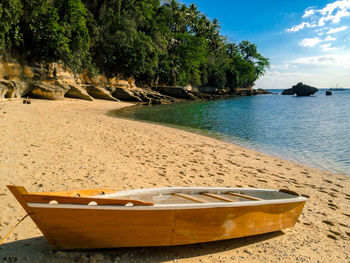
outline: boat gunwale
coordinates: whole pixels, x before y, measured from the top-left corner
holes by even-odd
[[[173,191],[198,191],[198,193],[200,193],[204,191],[209,191],[209,193],[213,191],[222,191],[227,192],[240,191],[238,192],[245,191],[249,191],[253,192],[257,191],[262,192],[272,192],[283,193],[292,196],[296,196],[289,193],[278,191],[280,190],[271,189],[249,188],[236,188],[216,187],[165,187],[161,188],[145,188],[128,190],[116,191],[118,192],[102,195],[97,195],[93,197],[104,198],[121,197],[127,195],[150,194],[165,194],[176,193]],[[301,195],[296,195],[299,196]]]
[[[305,202],[307,201],[307,198],[300,196],[295,198],[282,199],[266,200],[254,201],[222,202],[200,203],[169,204],[155,204],[152,206],[131,206],[109,205],[83,205],[65,204],[31,203],[27,203],[28,206],[32,208],[37,208],[60,209],[77,209],[100,210],[139,210],[170,210],[193,209],[220,208],[240,207],[251,206],[259,206],[277,204],[283,204]]]

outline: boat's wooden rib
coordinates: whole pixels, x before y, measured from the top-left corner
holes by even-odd
[[[200,193],[203,195],[216,199],[221,200],[227,202],[234,202],[237,200],[232,199],[222,196],[216,194],[208,193]]]
[[[233,196],[236,196],[242,198],[248,199],[250,200],[259,201],[263,200],[263,199],[255,197],[242,194],[231,192],[226,193]]]
[[[91,202],[95,202],[99,205],[125,205],[129,203],[131,203],[135,206],[151,206],[154,204],[153,203],[141,201],[140,200],[120,199],[113,199],[89,197],[73,197],[50,195],[35,195],[31,194],[27,193],[29,194],[23,194],[22,196],[24,200],[28,203],[48,203],[51,201],[56,201],[57,203],[64,204],[83,204],[87,205]]]
[[[178,196],[186,199],[200,203],[207,203],[207,201],[206,200],[199,197],[196,197],[188,194],[182,193],[173,193],[174,196]]]

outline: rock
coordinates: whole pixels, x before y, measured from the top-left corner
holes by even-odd
[[[29,84],[25,82],[11,81],[10,82],[12,86],[12,89],[9,90],[9,94],[8,94],[10,98],[20,98],[26,96],[30,90],[30,88]]]
[[[24,82],[10,81],[4,80],[0,80],[0,99],[9,98],[20,98],[24,96],[28,93],[29,89],[29,85],[28,84]]]
[[[298,83],[298,84],[292,87],[292,88],[294,92],[297,96],[309,96],[315,94],[318,90],[318,89],[304,84],[301,82]]]
[[[60,85],[44,84],[38,84],[30,83],[29,86],[30,90],[28,94],[28,96],[35,98],[45,99],[52,100],[62,100],[64,99],[64,95],[67,91],[68,90],[64,86]]]
[[[291,87],[290,89],[286,89],[282,91],[282,95],[294,95],[295,93],[293,89]]]
[[[161,104],[164,102],[170,101],[174,98],[164,95],[148,87],[141,88],[134,86],[118,85],[110,88],[108,89],[113,90],[115,91],[111,94],[116,98],[126,101],[141,102],[145,102],[149,104]]]
[[[102,99],[104,100],[119,101],[111,95],[109,91],[102,87],[97,85],[87,85],[86,88],[87,93],[92,97],[96,99]]]
[[[1,80],[0,82],[0,86],[4,88],[0,88],[3,92],[0,91],[0,98],[20,98],[28,93],[29,89],[29,85],[27,83],[23,82],[13,81]]]
[[[253,87],[249,87],[245,88],[238,88],[234,89],[234,94],[240,96],[250,96],[254,95]]]
[[[198,91],[202,93],[212,94],[216,94],[218,93],[218,89],[217,87],[209,86],[200,86],[199,88],[198,86]]]
[[[3,100],[5,98],[8,91],[8,87],[2,83],[2,80],[0,83],[0,100]]]
[[[69,88],[67,92],[66,92],[64,96],[66,97],[79,99],[93,101],[93,99],[88,93],[88,92],[79,85],[75,84],[69,84],[68,87]]]
[[[112,92],[113,97],[114,97],[121,100],[126,101],[130,101],[141,102],[143,101],[140,97],[135,95],[132,91],[125,87],[115,87],[114,90],[113,94]]]
[[[195,100],[196,98],[194,95],[184,88],[180,86],[160,86],[152,88],[162,94],[164,94],[172,97],[190,100]]]
[[[327,90],[326,93],[327,97],[328,96],[332,95],[332,91]]]
[[[103,262],[104,260],[104,255],[100,253],[96,253],[90,258],[90,262]]]
[[[273,94],[267,90],[259,88],[260,89],[254,89],[253,91],[253,95],[258,95]]]

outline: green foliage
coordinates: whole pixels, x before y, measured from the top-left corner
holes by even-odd
[[[20,17],[22,14],[22,5],[20,0],[0,0],[0,51],[4,50],[5,48],[10,49],[13,45],[17,46],[21,43],[22,39],[20,32],[19,34],[19,29],[18,25]]]
[[[187,6],[175,0],[162,1],[157,0],[0,0],[0,49],[8,52],[17,51],[27,59],[52,62],[61,60],[76,72],[86,69],[91,73],[98,71],[109,76],[134,77],[137,81],[150,85],[210,85],[220,89],[229,88],[233,90],[239,87],[247,87],[253,85],[256,79],[261,76],[269,65],[269,60],[258,53],[256,46],[248,41],[244,41],[238,44],[228,43],[220,33],[220,26],[217,19],[211,20],[193,4]]]
[[[27,7],[24,11],[24,16],[21,25],[24,41],[22,48],[23,53],[27,58],[51,62],[57,61],[61,59],[65,60],[69,55],[70,52],[68,42],[69,44],[69,40],[65,35],[65,28],[60,23],[60,19],[56,8],[47,2],[45,2],[38,0],[27,0],[27,2],[23,1],[23,2]]]

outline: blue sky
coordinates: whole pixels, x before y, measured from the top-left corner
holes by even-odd
[[[327,1],[323,0],[252,0],[248,2],[233,0],[222,0],[218,1],[206,0],[182,0],[181,2],[187,4],[193,3],[197,5],[200,11],[206,14],[211,18],[218,18],[221,26],[221,32],[229,41],[238,42],[244,40],[248,40],[256,44],[260,53],[271,60],[271,69],[260,79],[256,83],[255,88],[263,88],[267,89],[276,88],[288,88],[300,81],[319,88],[328,88],[338,84],[343,87],[350,88],[350,0]]]

